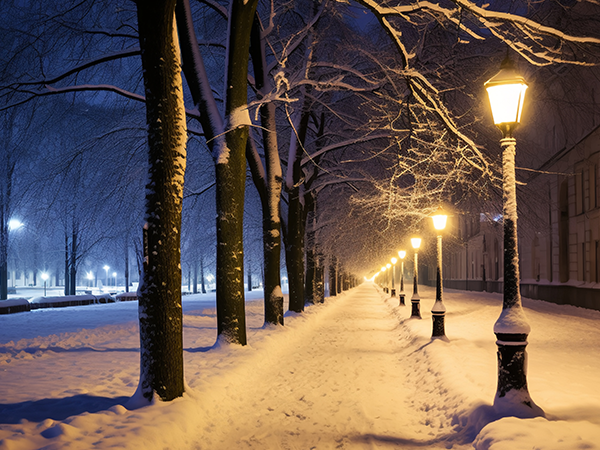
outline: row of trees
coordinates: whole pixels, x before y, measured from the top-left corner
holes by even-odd
[[[121,216],[125,223],[134,223],[141,190],[142,150],[134,143],[140,110],[132,104],[145,105],[147,132],[143,256],[143,272],[139,291],[141,350],[140,392],[148,399],[155,394],[167,401],[183,393],[181,290],[182,231],[198,235],[197,217],[187,216],[185,206],[214,191],[218,338],[229,343],[246,344],[244,301],[244,211],[247,167],[261,205],[265,323],[284,324],[283,294],[280,287],[282,247],[287,267],[290,311],[302,312],[306,300],[321,301],[326,255],[335,255],[346,269],[356,273],[378,260],[383,246],[400,238],[443,199],[459,202],[492,195],[498,176],[497,160],[482,145],[489,139],[479,106],[473,105],[482,80],[498,68],[488,58],[500,59],[506,45],[534,65],[557,63],[597,64],[598,37],[574,38],[558,21],[557,9],[546,2],[528,6],[500,1],[481,7],[463,0],[392,4],[371,0],[358,0],[361,7],[330,1],[299,0],[292,3],[233,0],[226,6],[214,1],[183,0],[124,2],[99,1],[54,5],[14,2],[4,26],[16,37],[2,72],[1,111],[30,111],[32,106],[55,101],[59,94],[76,105],[83,97],[90,108],[114,108],[114,94],[126,98],[129,114],[106,113],[117,122],[98,134],[115,137],[116,129],[125,133],[117,140],[126,151],[110,174],[117,177],[111,189],[97,188],[109,198],[120,197],[125,208],[136,212]],[[67,183],[74,198],[81,198],[90,168],[79,163],[79,155],[53,144],[61,161],[68,161]],[[99,216],[87,225],[74,208],[65,217],[65,248],[75,260],[81,256],[79,230],[96,226]],[[206,245],[191,238],[188,244],[203,262]],[[358,11],[376,19],[371,26],[351,17]],[[48,190],[62,183],[52,178]],[[92,148],[87,154],[103,158]],[[213,182],[198,174],[214,176]]]

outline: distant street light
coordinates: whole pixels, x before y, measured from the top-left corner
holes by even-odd
[[[400,299],[399,305],[405,305],[404,281],[404,259],[406,255],[406,251],[402,250],[398,252],[401,262],[401,273],[399,300]]]
[[[117,284],[117,273],[115,272],[113,272],[114,284],[115,288]]]
[[[389,295],[390,291],[390,271],[391,265],[392,264],[388,263],[386,265],[386,291]]]
[[[385,286],[387,277],[386,270],[387,270],[385,266],[382,266],[381,269],[382,274],[383,272],[384,278],[381,285],[383,289],[384,292],[386,292],[386,288]]]
[[[105,285],[108,286],[108,270],[111,268],[107,265],[106,265],[102,268],[105,270],[106,274],[106,276]]]
[[[420,311],[420,298],[418,292],[418,250],[420,246],[421,242],[421,238],[417,237],[413,237],[411,240],[411,244],[414,250],[414,275],[413,294],[411,300],[412,307],[411,314],[411,318],[421,318]]]
[[[92,287],[93,274],[91,271],[87,273],[86,277],[88,280],[88,287]]]
[[[433,330],[432,335],[434,337],[445,337],[445,315],[446,309],[442,299],[443,286],[442,269],[442,238],[441,231],[445,229],[448,216],[444,212],[440,206],[436,214],[432,216],[434,228],[438,231],[437,240],[437,266],[436,289],[436,300],[432,309]]]
[[[396,296],[395,281],[395,266],[398,258],[392,257],[391,260],[393,268],[392,267],[392,272],[391,297],[395,297]]]
[[[10,219],[8,223],[8,227],[9,231],[12,231],[20,228],[24,226],[24,223],[17,219]]]
[[[49,279],[49,275],[45,272],[41,274],[41,276],[44,282],[44,298],[46,295],[47,280]]]
[[[515,164],[516,143],[513,133],[520,121],[527,84],[522,76],[517,73],[512,62],[507,56],[501,65],[501,70],[484,85],[488,93],[495,125],[502,131],[503,137],[500,141],[502,149],[503,179],[503,221],[504,243],[504,274],[503,307],[501,314],[493,327],[497,338],[498,354],[498,382],[494,405],[502,410],[509,408],[513,411],[516,402],[523,408],[519,414],[528,416],[543,415],[543,411],[532,401],[528,392],[526,376],[526,353],[527,339],[530,328],[523,311],[520,293],[517,230],[517,210]]]

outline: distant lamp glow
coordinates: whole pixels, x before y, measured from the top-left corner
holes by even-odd
[[[10,231],[15,230],[20,228],[25,225],[20,221],[17,219],[10,219],[8,223],[8,227]]]
[[[44,298],[46,295],[47,280],[49,279],[49,275],[45,272],[41,274],[41,278],[43,279],[44,283]]]
[[[92,272],[88,272],[86,276],[86,277],[88,280],[92,280],[93,279],[93,275]]]
[[[390,269],[391,268],[391,264],[389,263],[387,263],[386,266],[387,269]]]
[[[517,73],[511,60],[508,57],[502,62],[500,71],[493,77],[487,81],[484,85],[487,91],[491,106],[494,124],[500,128],[506,136],[511,136],[514,128],[520,122],[527,85],[523,77]]]
[[[411,244],[413,248],[413,249],[418,250],[420,247],[422,239],[418,237],[413,237],[412,239],[411,237]]]
[[[399,254],[400,259],[404,259],[406,255],[406,251],[402,250],[400,251],[398,251],[398,256]]]
[[[393,257],[391,259],[392,264],[396,264],[397,262],[397,258]]]
[[[447,219],[448,217],[444,212],[441,207],[440,207],[436,213],[432,217],[434,228],[441,231],[441,230],[445,229],[447,223]]]
[[[384,266],[382,266],[381,271],[381,272],[385,272],[386,271],[386,267]]]

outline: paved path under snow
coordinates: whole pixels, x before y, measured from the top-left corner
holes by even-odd
[[[409,313],[408,306],[395,311],[391,302],[386,302],[372,284],[367,283],[332,299],[313,318],[294,331],[293,338],[259,348],[256,357],[261,359],[260,364],[248,363],[248,369],[220,384],[211,382],[211,396],[203,392],[206,420],[200,431],[201,439],[197,445],[203,449],[251,449],[410,448],[472,448],[457,444],[448,423],[432,423],[426,406],[419,401],[418,383],[411,376],[409,358],[413,350],[395,312]]]

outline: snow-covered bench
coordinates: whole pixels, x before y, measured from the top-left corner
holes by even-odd
[[[117,294],[115,297],[117,302],[122,301],[137,301],[137,292],[124,292]]]
[[[30,299],[29,301],[31,309],[49,308],[73,306],[87,305],[91,304],[115,302],[114,298],[108,294],[103,294],[99,295],[76,295],[52,297],[35,297]]]
[[[12,299],[0,301],[0,314],[9,314],[13,313],[30,311],[30,304],[28,300],[24,298],[20,298],[16,299]]]

